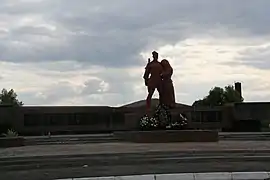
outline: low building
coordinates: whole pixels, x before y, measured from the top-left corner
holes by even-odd
[[[56,134],[91,133],[108,132],[123,130],[137,130],[139,127],[139,120],[145,113],[145,101],[140,101],[122,107],[90,106],[26,106],[20,107],[0,106],[0,126],[3,127],[8,124],[21,134],[28,135],[40,135],[49,133]],[[270,117],[270,102],[258,102],[254,103],[237,103],[231,104],[221,107],[203,107],[197,108],[179,103],[172,111],[173,118],[179,118],[179,113],[183,114],[187,117],[190,130],[191,129],[214,129],[226,131],[260,131],[262,127],[268,128]],[[157,100],[154,100],[153,107],[155,102]]]

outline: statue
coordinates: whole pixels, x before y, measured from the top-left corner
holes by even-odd
[[[161,86],[162,84],[162,90],[163,92],[161,93],[160,100],[161,103],[169,107],[170,108],[174,108],[175,106],[175,94],[174,89],[173,82],[171,78],[173,73],[173,69],[169,63],[168,60],[164,59],[161,62],[163,69],[161,76],[162,80]]]
[[[164,59],[160,62],[158,60],[158,52],[152,52],[153,57],[153,61],[150,62],[150,59],[148,59],[148,63],[145,69],[145,72],[143,77],[148,90],[148,94],[146,100],[146,106],[147,114],[143,117],[142,117],[140,121],[140,125],[142,129],[169,129],[167,128],[176,129],[183,129],[187,124],[187,119],[181,114],[179,114],[179,121],[173,122],[172,123],[172,119],[170,110],[175,107],[175,96],[173,82],[171,78],[173,73],[173,69],[170,64],[168,60]],[[156,108],[153,117],[149,118],[149,113],[151,106],[151,99],[156,88],[159,94],[159,104]],[[150,77],[149,79],[149,75],[151,75]]]
[[[161,64],[158,60],[158,53],[155,51],[153,51],[152,54],[153,57],[153,61],[150,61],[150,59],[148,59],[148,63],[146,67],[145,68],[145,72],[143,77],[145,82],[145,86],[147,86],[148,94],[146,100],[146,107],[147,113],[149,113],[151,106],[151,100],[153,95],[155,91],[156,88],[160,96],[161,92],[161,83],[162,79],[161,76],[163,69]],[[150,74],[150,78],[149,76]]]

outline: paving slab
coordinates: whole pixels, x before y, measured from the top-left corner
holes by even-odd
[[[192,173],[183,173],[179,174],[162,174],[156,175],[156,178],[154,178],[154,175],[152,180],[156,179],[157,180],[182,180],[180,179],[187,180],[194,180],[194,174]]]
[[[233,172],[232,175],[232,179],[239,180],[264,180],[268,178],[269,178],[269,176],[267,172]]]

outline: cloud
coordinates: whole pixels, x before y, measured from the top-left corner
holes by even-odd
[[[270,45],[269,43],[265,43],[258,46],[252,47],[240,53],[241,57],[241,62],[244,64],[258,68],[263,69],[269,70],[270,68],[270,63],[269,59],[270,55]]]
[[[191,105],[194,100],[205,96],[210,88],[215,85],[224,86],[235,81],[242,81],[244,88],[243,92],[246,100],[255,101],[259,91],[260,100],[270,100],[266,76],[269,76],[269,55],[270,26],[267,22],[269,15],[269,9],[270,1],[266,0],[257,1],[245,0],[232,1],[208,0],[203,1],[191,0],[172,0],[168,2],[164,1],[142,0],[135,1],[129,0],[115,0],[113,4],[103,0],[82,0],[78,1],[68,0],[3,0],[0,5],[1,20],[0,25],[0,59],[1,83],[4,88],[14,88],[25,104],[70,104],[117,105],[145,98],[146,90],[142,80],[142,76],[145,64],[152,50],[158,50],[162,58],[168,58],[176,71],[173,77],[176,90],[177,100]],[[259,90],[253,89],[260,86]],[[264,87],[258,84],[266,84]]]

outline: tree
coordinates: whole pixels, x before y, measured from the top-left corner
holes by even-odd
[[[244,101],[243,96],[242,98],[238,91],[236,91],[234,87],[232,85],[228,85],[230,86],[227,86],[223,89],[225,89],[224,99],[225,103],[241,102],[243,102]]]
[[[215,87],[210,90],[208,95],[202,99],[195,101],[192,106],[221,106],[227,103],[243,102],[244,99],[240,96],[239,92],[235,90],[233,86],[229,85],[223,88],[219,87]]]
[[[23,102],[22,102],[17,99],[17,95],[13,89],[9,90],[9,91],[5,89],[2,89],[0,96],[0,105],[6,105],[21,106],[23,105]]]

